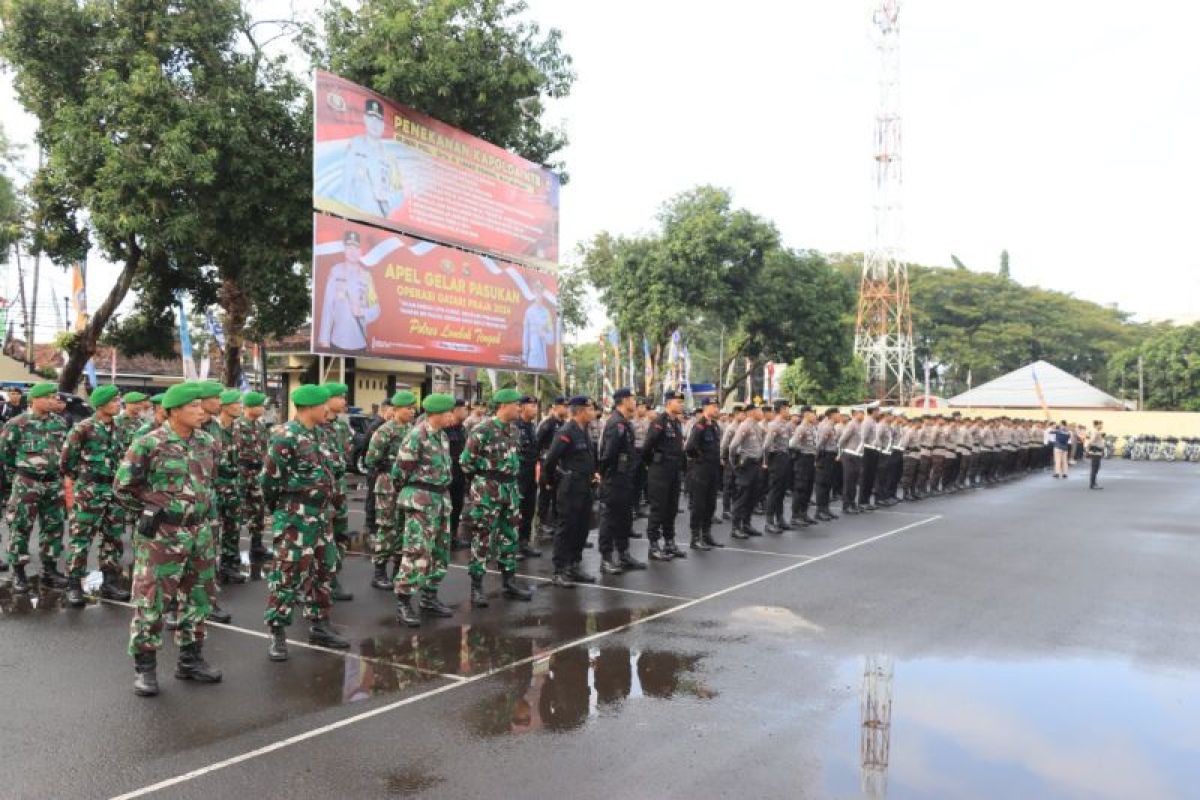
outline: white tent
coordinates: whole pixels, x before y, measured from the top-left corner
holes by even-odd
[[[1055,408],[1124,410],[1122,402],[1047,362],[1037,361],[949,399],[950,407],[1013,408],[1041,408],[1035,382],[1039,384],[1047,406]]]

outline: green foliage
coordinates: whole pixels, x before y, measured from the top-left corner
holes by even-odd
[[[323,14],[324,48],[312,47],[314,60],[319,66],[563,174],[563,165],[553,157],[567,145],[566,133],[543,124],[544,99],[566,97],[575,78],[570,57],[561,50],[561,33],[553,28],[544,34],[536,24],[521,19],[527,4],[512,0],[364,0],[352,4],[334,0]]]
[[[11,175],[10,170],[14,151],[0,125],[0,264],[6,264],[10,255],[10,250],[22,237],[25,212]]]
[[[796,359],[785,368],[779,378],[780,389],[784,397],[799,403],[812,403],[816,401],[821,389],[820,385],[805,367],[803,357]]]
[[[1121,350],[1113,355],[1109,362],[1110,383],[1119,389],[1123,396],[1136,397],[1138,389],[1138,358],[1143,358],[1145,409],[1200,412],[1200,323],[1187,326],[1159,325],[1139,345]]]
[[[951,253],[951,260],[956,270],[961,270],[966,271],[967,269],[966,265],[955,255]]]

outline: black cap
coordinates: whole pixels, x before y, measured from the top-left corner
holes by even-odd
[[[667,390],[664,394],[664,403],[668,401],[678,399],[682,399],[683,396],[679,393],[673,390]]]
[[[714,397],[709,396],[701,401],[701,408],[712,405],[719,405],[719,401]]]
[[[776,400],[774,403],[774,408],[776,412],[782,411],[788,409],[791,405],[789,401],[785,400]]]
[[[581,395],[572,397],[565,403],[571,407],[587,407],[592,405],[590,398],[586,396]]]
[[[799,412],[802,414],[812,412],[815,410],[809,405],[804,405]]]
[[[365,103],[365,113],[370,116],[375,116],[381,119],[384,117],[382,104],[379,100],[372,98],[368,98]]]
[[[539,402],[535,397],[528,395],[523,395],[518,403],[523,404],[535,404]]]
[[[627,398],[633,397],[633,393],[631,389],[623,387],[616,390],[613,395],[613,402],[618,403]]]
[[[552,405],[568,405],[568,398],[564,396],[558,396],[554,398]]]
[[[348,245],[361,246],[361,238],[359,232],[352,230],[346,230],[343,235],[343,241],[344,245]]]

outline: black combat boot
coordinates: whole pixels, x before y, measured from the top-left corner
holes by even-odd
[[[489,602],[483,586],[483,575],[473,575],[469,577],[471,581],[470,598],[471,606],[477,608],[485,608],[489,606]]]
[[[163,621],[166,629],[172,631],[177,630],[179,625],[179,620],[177,604],[172,598],[164,603]],[[211,612],[209,617],[211,620]]]
[[[210,621],[219,623],[228,624],[232,621],[232,614],[219,606],[215,598],[210,598],[211,606],[207,618]],[[178,615],[178,608],[175,612],[176,619]],[[176,626],[179,624],[176,621]]]
[[[351,593],[346,591],[341,587],[337,577],[334,575],[331,585],[331,597],[333,601],[342,602],[352,601],[355,596]]]
[[[123,602],[128,602],[131,598],[131,593],[120,586],[118,580],[120,575],[119,571],[105,571],[103,574],[103,580],[99,590],[99,594],[102,599]]]
[[[708,551],[712,548],[704,541],[702,532],[693,531],[691,535],[690,543],[689,545],[691,549],[703,551]]]
[[[241,572],[239,563],[229,560],[223,560],[220,565],[218,577],[222,583],[242,584],[246,583],[247,579],[246,575]]]
[[[624,568],[621,564],[619,558],[613,553],[609,553],[602,556],[600,571],[604,574],[615,575],[619,575],[624,573]]]
[[[272,553],[262,544],[262,533],[257,534],[252,534],[250,540],[249,553],[251,560],[260,562],[266,560]]]
[[[678,547],[674,539],[670,539],[664,541],[663,551],[675,559],[687,559],[687,553]]]
[[[58,571],[54,562],[43,562],[40,582],[42,588],[63,589],[67,588],[69,582],[67,577]]]
[[[136,695],[144,697],[156,696],[159,692],[156,670],[156,652],[142,652],[135,655],[135,677],[134,690]]]
[[[755,528],[752,523],[748,521],[742,526],[742,532],[749,537],[759,537],[763,536],[763,532]]]
[[[782,515],[777,517],[777,528],[779,528],[780,532],[791,531],[795,529],[792,524],[786,521]]]
[[[526,542],[521,544],[517,555],[522,558],[538,558],[542,556],[543,552],[533,547],[530,543]]]
[[[421,627],[421,620],[418,614],[414,610],[411,603],[411,595],[407,594],[398,594],[396,604],[398,621],[403,624],[411,628]]]
[[[533,598],[533,593],[527,586],[523,585],[517,581],[514,573],[510,571],[502,571],[502,582],[503,594],[505,598],[523,601],[529,601]]]
[[[652,540],[650,543],[648,556],[651,560],[660,561],[668,561],[673,557],[665,551],[660,545],[659,540]]]
[[[741,523],[734,523],[731,534],[733,539],[741,540],[745,540],[749,538],[749,534],[745,532]]]
[[[286,628],[281,625],[272,625],[270,628],[271,640],[271,644],[268,650],[268,656],[270,661],[280,662],[288,660],[289,655],[288,653],[286,635]]]
[[[389,590],[393,588],[392,581],[388,578],[387,571],[387,562],[374,564],[374,573],[370,585],[374,588],[382,590]]]
[[[575,583],[586,583],[590,584],[596,582],[596,577],[583,569],[581,562],[575,562],[572,566],[568,568],[567,573],[568,577]]]
[[[179,680],[192,680],[202,683],[217,683],[221,681],[222,675],[221,671],[210,666],[204,659],[202,655],[202,645],[198,642],[191,643],[193,644],[181,646],[175,676]]]
[[[66,602],[69,607],[80,608],[86,605],[81,583],[81,579],[72,577],[68,579],[68,584],[66,596]]]
[[[701,534],[703,543],[708,546],[709,549],[716,548],[724,548],[725,544],[713,538],[709,528],[705,528]]]
[[[643,570],[647,569],[647,564],[635,558],[626,551],[619,553],[619,562],[621,567],[626,571],[630,571]]]
[[[566,569],[556,567],[552,580],[553,585],[560,588],[575,588],[575,584],[569,578]]]
[[[436,616],[446,618],[453,616],[453,610],[442,602],[439,598],[436,589],[423,589],[421,593],[419,604],[419,608]]]
[[[348,641],[337,634],[332,627],[327,619],[320,619],[310,624],[309,643],[333,649],[348,649],[350,645]]]

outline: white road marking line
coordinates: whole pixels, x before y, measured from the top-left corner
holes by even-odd
[[[727,545],[723,548],[714,548],[713,552],[718,552],[722,550],[736,552],[757,554],[767,556],[773,556],[800,559],[813,559],[813,556],[801,554],[792,554],[738,547]]]
[[[593,584],[579,583],[574,584],[577,588],[590,589],[598,589],[630,594],[682,601],[691,600],[695,598],[608,585],[597,582]],[[546,583],[552,582],[552,578],[536,575],[516,573],[515,577],[523,579]],[[451,563],[450,568],[466,571],[468,567]],[[487,574],[498,575],[502,573],[495,570],[487,570]]]
[[[286,748],[431,697],[551,656],[562,651],[614,635],[795,570],[806,567],[835,556],[942,518],[939,514],[845,546],[809,560],[797,562],[765,574],[604,631],[585,636],[550,649],[473,676],[457,683],[450,683],[386,705],[381,706],[196,769],[117,796],[112,800],[130,800],[181,784],[228,767]]]

